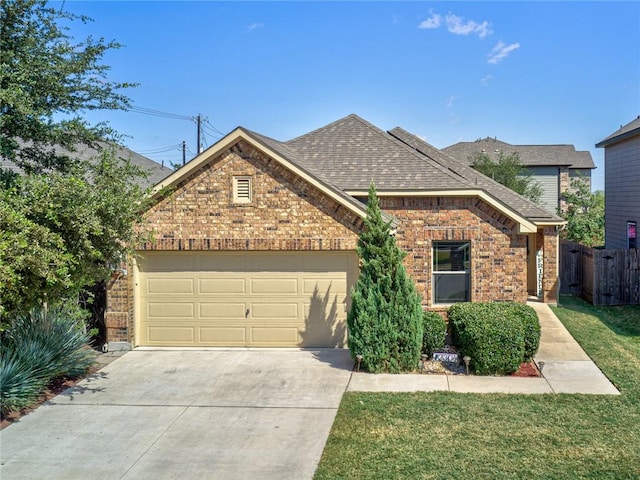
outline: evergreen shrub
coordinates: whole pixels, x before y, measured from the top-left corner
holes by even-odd
[[[446,322],[442,316],[436,312],[424,311],[423,314],[423,321],[424,329],[422,345],[422,353],[431,356],[435,350],[436,351],[444,347],[446,338]]]
[[[411,279],[407,274],[402,262],[405,254],[397,245],[389,222],[384,221],[373,183],[369,190],[367,213],[363,230],[359,238],[357,250],[360,258],[360,274],[351,296],[351,307],[346,319],[349,331],[349,348],[354,361],[358,355],[362,355],[362,367],[373,373],[385,372],[394,373],[415,370],[420,356],[423,334],[423,316],[420,298]]]
[[[511,303],[461,303],[451,306],[448,313],[453,335],[453,342],[460,350],[462,355],[471,356],[471,366],[477,374],[509,374],[517,371],[521,363],[532,358],[539,346],[540,332],[539,322],[535,310],[526,305]]]

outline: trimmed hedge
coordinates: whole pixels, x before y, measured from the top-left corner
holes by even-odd
[[[424,331],[422,345],[422,353],[432,356],[433,352],[441,348],[445,345],[446,335],[446,323],[443,317],[436,312],[424,311],[423,316]]]
[[[524,304],[508,303],[459,303],[452,306],[448,313],[453,335],[453,341],[463,355],[471,356],[471,366],[477,374],[509,374],[517,371],[521,363],[532,358],[538,349],[540,337],[540,328],[537,315],[532,308]]]

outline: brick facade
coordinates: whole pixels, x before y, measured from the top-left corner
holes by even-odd
[[[527,297],[526,249],[526,236],[516,234],[516,224],[481,200],[470,197],[450,197],[444,198],[422,197],[383,197],[380,202],[383,210],[395,216],[400,222],[396,236],[399,246],[408,252],[405,262],[408,272],[415,281],[425,306],[431,307],[433,303],[432,279],[432,251],[433,241],[444,240],[469,241],[471,246],[471,301],[508,301],[525,302]]]
[[[145,216],[144,231],[152,234],[151,240],[140,246],[140,250],[203,250],[210,251],[277,250],[355,250],[363,223],[361,218],[269,157],[241,141],[192,174],[150,208]],[[415,281],[425,307],[439,310],[432,303],[432,242],[439,240],[468,240],[471,245],[471,301],[527,301],[527,250],[526,235],[517,234],[517,225],[485,202],[475,197],[384,197],[380,199],[382,209],[399,220],[396,236],[398,245],[408,253],[405,262],[408,272]],[[134,341],[134,287],[131,272],[110,283],[106,318],[109,341]],[[544,300],[555,300],[555,271],[557,237],[554,228],[539,232],[538,245],[543,245],[545,261]],[[243,204],[233,202],[233,176],[249,176],[252,180],[252,203]]]

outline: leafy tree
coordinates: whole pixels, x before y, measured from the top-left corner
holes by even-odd
[[[360,236],[357,249],[362,264],[357,284],[352,291],[352,305],[347,317],[349,332],[349,348],[354,359],[362,354],[362,366],[372,372],[393,372],[410,371],[416,368],[420,356],[423,332],[423,317],[420,298],[402,263],[405,253],[397,246],[395,238],[391,233],[390,224],[384,221],[375,188],[373,183],[370,188],[364,229]]]
[[[129,100],[118,91],[133,84],[107,81],[108,66],[100,63],[106,51],[120,47],[119,43],[90,38],[76,44],[63,23],[76,20],[83,22],[91,21],[88,17],[76,15],[48,5],[45,0],[1,0],[0,5],[0,155],[14,162],[26,172],[40,172],[46,169],[66,170],[75,161],[67,154],[62,154],[52,147],[58,145],[72,152],[78,144],[94,144],[99,140],[113,140],[118,136],[106,123],[90,124],[81,115],[90,110],[128,108]]]
[[[561,231],[562,238],[591,247],[604,245],[605,227],[605,197],[602,191],[591,192],[588,183],[579,178],[572,181],[572,190],[563,194],[567,204],[566,210],[557,212],[568,221],[566,228]]]
[[[521,162],[517,152],[507,155],[500,151],[497,162],[495,162],[485,153],[477,152],[473,158],[472,166],[480,172],[534,202],[538,204],[543,192],[541,185],[533,179],[531,175],[524,167]]]
[[[86,287],[109,278],[113,268],[138,240],[134,227],[141,217],[143,190],[133,179],[143,174],[139,169],[126,161],[115,157],[113,152],[106,151],[91,163],[67,173],[32,174],[18,177],[11,188],[0,190],[0,296],[4,308],[9,311],[25,310],[45,302],[62,298],[75,298]]]
[[[140,218],[144,194],[139,184],[145,173],[117,156],[110,146],[119,137],[105,122],[91,124],[84,119],[85,112],[92,110],[128,108],[129,100],[119,91],[133,84],[112,82],[107,79],[109,68],[101,62],[106,51],[119,48],[119,43],[90,38],[77,43],[70,35],[67,24],[72,21],[89,22],[89,18],[72,14],[48,5],[44,0],[0,0],[0,156],[18,166],[21,174],[0,168],[0,314],[25,310],[65,298],[76,300],[84,288],[106,281],[112,270],[136,243],[135,225]],[[102,152],[90,161],[80,160],[74,151],[80,144],[93,147]]]

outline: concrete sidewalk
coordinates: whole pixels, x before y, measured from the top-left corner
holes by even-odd
[[[391,392],[437,391],[448,391],[470,393],[507,393],[530,394],[553,393],[570,393],[616,395],[620,393],[582,349],[558,319],[547,304],[535,302],[528,302],[538,314],[541,326],[541,339],[539,349],[533,360],[542,368],[542,377],[493,377],[468,375],[411,375],[372,374],[361,372],[353,372],[347,391]]]

